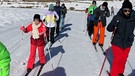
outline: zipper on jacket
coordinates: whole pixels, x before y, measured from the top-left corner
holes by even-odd
[[[127,20],[125,25],[124,28],[124,36],[123,41],[124,39],[123,44],[123,48],[125,48],[125,44],[124,44],[126,37],[125,39],[126,35],[126,34],[127,22],[129,22],[129,20]]]

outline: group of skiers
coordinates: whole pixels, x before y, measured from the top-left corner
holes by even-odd
[[[112,32],[112,37],[111,41],[112,49],[113,58],[109,76],[124,76],[125,65],[130,51],[132,45],[134,40],[134,35],[135,21],[135,11],[133,9],[132,3],[128,0],[124,0],[124,1],[121,8],[118,12],[113,18],[111,22],[109,23],[107,27],[107,31]],[[87,28],[88,34],[90,37],[91,38],[92,33],[93,35],[92,42],[94,46],[98,43],[100,47],[103,47],[104,43],[105,29],[106,29],[105,27],[107,22],[106,21],[106,17],[108,17],[110,16],[110,12],[108,8],[108,4],[109,3],[105,2],[101,5],[98,7],[96,7],[96,1],[93,1],[91,6],[87,9],[88,11],[87,24]],[[111,7],[112,16],[114,13],[114,7]]]
[[[43,17],[43,19],[42,21],[39,14],[35,14],[33,20],[33,22],[26,27],[22,26],[20,27],[20,31],[21,30],[25,33],[31,32],[29,33],[31,33],[30,44],[30,55],[28,60],[27,69],[28,74],[34,67],[35,60],[36,54],[36,50],[38,47],[38,53],[41,66],[44,66],[45,62],[46,64],[46,59],[44,51],[44,46],[45,48],[46,43],[50,42],[52,46],[53,43],[54,45],[55,40],[55,36],[57,37],[59,34],[60,29],[63,29],[64,25],[64,21],[67,11],[65,4],[62,4],[60,7],[60,1],[57,1],[56,4],[56,6],[55,6],[52,4],[49,5],[49,8],[45,13]],[[56,31],[56,36],[55,34]]]
[[[60,1],[57,1],[55,6],[52,4],[49,5],[49,9],[46,11],[42,21],[39,14],[35,14],[33,20],[33,22],[26,27],[22,26],[19,29],[25,33],[31,32],[30,43],[30,55],[28,61],[27,68],[27,72],[30,72],[34,67],[35,60],[36,54],[36,49],[38,49],[38,53],[41,66],[42,66],[46,63],[46,59],[44,51],[45,44],[50,41],[52,44],[56,41],[54,40],[55,36],[55,31],[56,33],[56,37],[58,36],[60,29],[63,29],[64,25],[64,21],[67,11],[65,4],[62,4],[62,6],[60,6]],[[121,8],[118,12],[113,18],[111,22],[109,23],[106,30],[113,33],[113,36],[111,40],[112,50],[113,57],[112,64],[110,70],[110,76],[124,76],[125,65],[130,51],[132,45],[134,40],[134,36],[135,20],[135,12],[133,9],[132,3],[128,0],[124,0],[124,1]],[[90,39],[93,34],[92,40],[92,44],[95,45],[98,43],[102,48],[104,44],[104,40],[106,25],[107,25],[106,18],[110,16],[110,12],[108,8],[108,4],[107,2],[103,2],[98,8],[96,5],[96,1],[93,1],[91,6],[88,8],[86,12],[88,12],[87,21],[87,29]],[[0,42],[0,76],[9,76],[10,64],[11,58],[10,60],[10,55],[5,46]],[[47,38],[47,42],[45,40],[45,38]]]

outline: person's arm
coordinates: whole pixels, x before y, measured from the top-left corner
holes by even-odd
[[[106,7],[105,12],[106,17],[110,17],[110,12],[108,8],[109,7]]]
[[[23,26],[19,27],[21,28],[19,29],[25,33],[27,33],[31,31],[32,29],[32,24],[29,24],[26,28]]]
[[[56,20],[59,20],[59,17],[57,13],[56,12],[55,10],[54,13]]]
[[[67,14],[67,8],[65,6],[65,14]]]
[[[88,14],[91,14],[92,12],[91,5],[88,9]]]
[[[47,16],[47,10],[43,16],[42,20],[45,22],[46,14]]]
[[[42,28],[42,32],[38,34],[41,35],[43,34],[46,33],[46,27],[43,22],[41,22]]]
[[[119,21],[117,16],[114,16],[112,20],[108,25],[107,27],[107,31],[112,32],[114,31],[117,26],[118,26],[120,21]]]
[[[99,20],[99,18],[101,14],[98,8],[95,9],[93,14],[95,19],[98,20]]]

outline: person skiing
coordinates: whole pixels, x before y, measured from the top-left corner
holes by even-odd
[[[0,76],[9,76],[10,72],[10,63],[11,61],[10,54],[3,43],[1,41],[0,44]]]
[[[94,24],[94,29],[93,40],[92,38],[93,45],[97,45],[96,44],[98,41],[99,39],[99,46],[102,47],[103,47],[104,43],[105,27],[106,25],[106,17],[109,17],[110,16],[110,12],[108,8],[108,4],[109,3],[105,2],[103,4],[98,7],[94,10],[94,19],[95,17]],[[100,31],[100,35],[99,33]]]
[[[25,33],[31,32],[30,43],[30,54],[27,66],[27,72],[29,72],[33,69],[36,55],[36,50],[38,47],[39,58],[41,66],[42,66],[46,63],[46,59],[44,51],[45,41],[44,42],[45,35],[44,35],[46,31],[46,27],[40,18],[40,15],[39,14],[35,14],[33,20],[34,21],[25,28],[24,26],[21,26],[20,29],[21,30]]]
[[[67,9],[64,3],[61,5],[61,13],[60,24],[60,28],[63,29],[64,25],[65,18],[67,13]]]
[[[44,17],[45,21],[44,19],[45,23],[45,24],[47,28],[46,34],[48,43],[50,40],[52,45],[55,41],[54,40],[54,35],[55,31],[56,21],[59,20],[59,16],[58,15],[54,9],[54,5],[52,4],[49,5],[49,10],[46,11]]]
[[[112,5],[111,10],[111,16],[114,16],[114,7]]]
[[[56,6],[55,4],[54,9],[57,13],[59,17],[59,19],[55,22],[57,23],[56,30],[56,38],[58,36],[60,29],[59,30],[60,26],[60,22],[61,18],[60,20],[61,16],[61,10],[60,1],[58,1],[60,0],[56,1]]]
[[[94,15],[94,10],[97,8],[96,3],[96,1],[93,1],[92,4],[88,9],[88,19],[87,28],[88,34],[91,40],[91,35],[93,34],[94,28],[94,23],[93,25],[94,20],[94,16],[93,13]]]
[[[112,66],[110,72],[110,76],[124,76],[125,65],[130,51],[132,45],[134,40],[134,36],[133,32],[134,34],[135,22],[135,10],[134,12],[132,4],[132,3],[128,1],[130,0],[125,0],[123,3],[121,8],[117,14],[117,15],[114,16],[112,20],[107,27],[107,30],[110,32],[114,32],[114,34],[111,42],[112,46],[112,51],[113,57]]]

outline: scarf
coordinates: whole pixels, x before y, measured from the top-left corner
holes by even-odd
[[[38,29],[41,25],[41,24],[40,22],[37,26],[33,21],[32,26],[32,30],[33,28],[32,33],[33,40],[34,39],[38,39],[39,37],[39,33]]]

